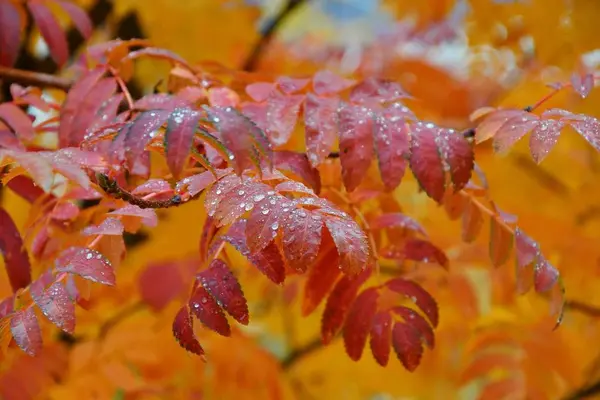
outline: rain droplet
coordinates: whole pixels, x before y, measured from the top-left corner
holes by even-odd
[[[277,230],[279,228],[279,224],[276,222],[272,224],[271,227],[272,230]]]
[[[262,214],[267,215],[269,213],[269,209],[263,209],[261,212]]]

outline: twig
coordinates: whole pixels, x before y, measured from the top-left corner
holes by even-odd
[[[596,318],[600,317],[600,307],[595,306],[591,305],[578,301],[570,300],[565,302],[565,307],[570,309],[574,311],[577,311],[588,316]]]
[[[98,335],[98,338],[101,339],[105,338],[109,331],[115,326],[122,321],[134,314],[145,309],[145,304],[141,300],[129,306],[124,308],[119,312],[105,321],[100,327]]]
[[[592,396],[596,395],[600,393],[600,380],[587,386],[582,387],[564,398],[563,400],[579,400],[588,399]]]
[[[115,198],[124,200],[129,203],[137,206],[141,208],[152,208],[156,209],[163,208],[167,208],[180,205],[185,202],[181,195],[177,194],[166,200],[153,200],[137,197],[125,189],[121,188],[116,181],[105,174],[97,174],[98,181],[98,185],[108,194]],[[188,201],[192,198],[190,197]]]
[[[311,0],[288,0],[287,4],[282,9],[276,16],[269,21],[262,31],[259,39],[252,50],[250,54],[244,63],[243,70],[248,71],[252,71],[256,69],[258,62],[266,48],[272,39],[274,35],[286,18],[296,9],[302,4]]]
[[[17,83],[25,85],[33,85],[43,87],[49,87],[61,89],[67,91],[72,86],[72,81],[68,79],[45,73],[22,70],[0,66],[0,80]]]
[[[282,370],[288,370],[303,357],[316,351],[324,347],[321,337],[317,337],[304,345],[293,350],[280,362]],[[340,335],[336,335],[332,340],[334,340],[340,337]]]

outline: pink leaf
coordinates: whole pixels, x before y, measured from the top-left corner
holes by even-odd
[[[338,98],[319,97],[309,93],[306,98],[304,109],[305,136],[307,153],[310,163],[315,167],[325,160],[332,149],[336,139],[337,133],[337,109],[340,103]]]
[[[351,89],[350,100],[355,103],[386,102],[395,101],[407,96],[400,84],[395,82],[371,77],[364,80]]]
[[[88,39],[91,35],[93,30],[92,22],[85,11],[77,5],[71,2],[67,1],[59,0],[55,0],[69,16],[77,29],[80,32],[84,39]]]
[[[357,361],[360,359],[377,310],[377,302],[379,295],[375,288],[369,288],[360,293],[354,302],[349,312],[345,322],[343,336],[346,352],[352,360]]]
[[[304,153],[299,153],[283,150],[274,153],[274,166],[279,169],[289,171],[298,177],[318,194],[321,188],[321,180],[319,171],[310,164],[307,157]]]
[[[400,213],[388,213],[386,214],[382,214],[376,217],[369,220],[369,225],[372,230],[395,228],[409,229],[419,233],[424,236],[428,236],[423,228],[417,221],[410,217]]]
[[[430,197],[439,203],[441,202],[445,191],[445,172],[442,163],[442,159],[439,152],[436,140],[436,131],[433,124],[426,124],[418,123],[413,126],[413,130],[411,138],[411,146],[410,165],[413,172],[421,187],[427,194]]]
[[[52,210],[49,215],[51,219],[59,221],[72,221],[78,216],[80,211],[79,207],[75,204],[71,202],[61,202],[56,204],[56,205]]]
[[[94,235],[122,235],[124,230],[124,226],[120,220],[116,218],[108,217],[100,225],[94,226],[95,225],[88,226],[83,230],[83,234],[87,236]]]
[[[135,109],[140,110],[151,110],[158,109],[171,111],[177,108],[186,107],[191,106],[191,103],[180,98],[169,94],[163,93],[153,93],[145,96],[137,100],[134,104]]]
[[[189,306],[193,314],[208,328],[218,333],[223,336],[230,336],[231,332],[229,324],[222,310],[219,306],[217,302],[203,286],[197,286],[189,302]]]
[[[34,129],[32,125],[32,121],[26,113],[22,111],[19,107],[12,103],[2,103],[0,106],[0,120],[13,130],[18,137],[22,139],[29,140],[33,139],[35,135]]]
[[[327,70],[323,70],[316,73],[313,78],[313,89],[315,94],[319,95],[328,95],[337,93],[342,91],[350,87],[355,84],[355,81],[346,79],[339,76]]]
[[[12,334],[17,344],[23,351],[32,356],[34,356],[42,349],[42,337],[41,332],[36,315],[32,307],[28,307],[18,311],[12,315],[10,325]]]
[[[172,195],[171,192],[172,191],[171,186],[168,182],[162,179],[150,179],[142,184],[135,188],[131,193],[137,196],[145,196],[151,194],[155,194],[163,192],[170,192],[166,194],[169,198]],[[155,199],[159,198],[161,196],[157,196],[153,198]]]
[[[587,141],[597,150],[600,151],[600,120],[593,117],[580,114],[577,115],[573,114],[571,118],[573,119],[569,122],[572,127]]]
[[[586,98],[594,87],[595,82],[594,81],[594,75],[590,73],[581,74],[577,73],[573,73],[571,77],[571,83],[573,88],[582,98]]]
[[[55,267],[57,272],[66,272],[75,274],[89,280],[111,286],[115,284],[115,277],[113,269],[108,259],[95,250],[79,247],[70,247],[61,253],[61,254],[55,261]]]
[[[275,84],[267,82],[256,82],[250,84],[246,86],[245,91],[254,101],[261,102],[265,101],[271,94],[275,89]]]
[[[435,262],[445,268],[448,268],[448,260],[445,253],[428,241],[414,238],[410,238],[405,242],[403,253],[405,259],[421,262]]]
[[[206,171],[199,174],[194,175],[185,178],[181,181],[177,183],[176,187],[176,191],[180,193],[185,189],[191,196],[195,196],[201,192],[216,181],[216,177],[210,171]]]
[[[374,144],[380,172],[383,182],[388,190],[392,190],[399,185],[404,175],[406,167],[405,157],[409,154],[409,145],[408,126],[404,118],[400,117],[397,112],[398,108],[390,107],[377,115],[373,125]]]
[[[282,77],[277,78],[276,82],[281,91],[287,94],[291,94],[299,91],[303,89],[310,81],[310,79],[298,78],[292,78],[284,76],[280,76]]]
[[[392,326],[392,319],[389,312],[386,311],[377,313],[374,317],[370,333],[371,337],[370,342],[370,347],[373,355],[378,364],[382,366],[386,366],[389,360],[390,348],[391,348]]]
[[[173,334],[180,346],[190,352],[202,356],[204,355],[204,351],[196,337],[193,330],[193,323],[188,306],[184,305],[178,312],[174,319],[172,328]]]
[[[277,91],[271,93],[267,101],[266,115],[267,129],[268,136],[272,143],[276,146],[282,145],[288,142],[296,124],[301,105],[304,100],[304,95],[285,95]]]
[[[70,138],[73,144],[78,146],[85,138],[86,133],[91,126],[95,116],[99,113],[104,103],[112,97],[117,88],[116,79],[112,78],[102,78],[97,83],[92,86],[86,95],[78,105],[78,109],[71,123],[71,127]]]
[[[239,96],[235,91],[226,87],[211,87],[208,91],[208,100],[211,106],[224,107],[237,107],[240,101]]]
[[[340,269],[346,274],[352,275],[357,274],[366,268],[369,256],[369,248],[366,236],[359,226],[353,219],[325,218],[326,225],[336,246],[340,259]]]
[[[136,205],[128,204],[128,205],[113,211],[107,214],[113,215],[130,216],[135,217],[139,217],[146,226],[151,227],[155,227],[158,223],[158,219],[156,213],[153,209],[142,209]]]
[[[540,293],[545,292],[549,290],[555,285],[559,278],[559,273],[557,269],[553,266],[543,257],[539,255],[534,271],[534,285],[536,292]]]
[[[234,318],[235,320],[244,325],[249,324],[249,315],[247,303],[240,285],[236,278],[225,263],[218,259],[214,259],[207,270],[202,271],[197,275],[197,279],[202,286],[216,299],[218,304]]]
[[[169,117],[165,134],[165,148],[167,163],[175,179],[179,179],[183,171],[189,156],[195,132],[197,128],[200,117],[199,113],[189,108],[177,108]]]
[[[278,194],[266,195],[268,188],[267,186],[265,192],[253,195],[249,193],[246,199],[248,203],[240,203],[240,204],[252,205],[252,209],[246,225],[246,235],[249,248],[252,252],[258,252],[265,248],[275,238],[280,227],[280,221],[283,214],[289,212],[292,205],[288,199]],[[282,220],[281,226],[284,225]],[[243,191],[242,189],[238,194]]]
[[[34,300],[44,315],[54,324],[66,332],[72,334],[75,328],[75,308],[65,288],[61,282],[55,282],[38,297]]]
[[[270,186],[257,182],[246,181],[229,191],[227,196],[220,195],[215,212],[212,215],[209,210],[209,215],[213,216],[218,222],[218,226],[228,225],[232,223],[247,212],[253,210],[267,195],[271,196],[270,192],[273,192]],[[257,243],[248,243],[251,249],[258,249],[253,246],[257,245],[261,238],[251,238],[257,240]],[[269,202],[277,202],[277,199],[283,199],[279,196],[275,198],[269,198]],[[269,239],[265,237],[262,244],[267,244]],[[211,193],[219,191],[213,187]],[[257,227],[262,232],[262,225]],[[260,225],[261,220],[256,220]]]
[[[124,142],[129,167],[132,168],[136,160],[141,157],[147,144],[151,141],[153,132],[159,129],[166,121],[169,116],[170,112],[166,110],[153,110],[143,112],[134,120],[133,124],[127,133]]]
[[[475,138],[475,142],[478,144],[495,136],[499,128],[509,119],[516,116],[521,116],[527,112],[520,109],[501,109],[493,112],[489,113],[476,129]]]
[[[61,26],[48,7],[41,0],[31,0],[26,3],[39,30],[46,43],[55,62],[60,66],[64,65],[68,59],[69,55],[68,45],[65,33],[62,30]]]
[[[0,29],[0,65],[10,67],[15,63],[18,55],[20,45],[21,27],[23,23],[21,16],[15,4],[10,1],[0,1],[0,25],[3,29]]]
[[[518,226],[515,230],[516,269],[516,279],[517,291],[521,294],[527,293],[531,287],[531,285],[534,280],[534,265],[537,264],[540,256],[539,244],[525,234]]]
[[[43,189],[46,193],[50,192],[53,182],[53,176],[52,167],[47,160],[33,152],[28,152],[6,151],[7,154],[23,167],[39,187]]]
[[[322,235],[322,217],[316,213],[312,213],[302,209],[294,209],[288,213],[281,226],[283,251],[285,258],[291,267],[297,271],[302,272],[311,266],[315,261],[317,257],[321,243]],[[286,212],[284,207],[283,212]]]
[[[17,227],[11,217],[4,208],[0,208],[0,251],[3,255],[5,268],[12,288],[14,292],[31,284],[31,268],[27,252],[24,246],[23,241]]]
[[[350,192],[357,188],[366,174],[372,159],[373,153],[373,136],[372,132],[373,128],[371,111],[367,107],[352,105],[343,105],[338,113],[340,144],[340,158],[342,169],[342,178],[346,189]]]
[[[400,322],[396,322],[393,328],[392,337],[392,343],[398,357],[406,369],[411,372],[415,370],[419,364],[423,353],[423,349],[418,331],[410,325]]]
[[[560,134],[565,125],[564,121],[549,119],[543,119],[533,130],[529,144],[531,153],[534,160],[539,164],[544,159],[556,144]]]
[[[141,299],[155,311],[158,312],[167,306],[170,302],[178,297],[187,290],[187,285],[178,269],[177,263],[169,262],[156,262],[149,265],[143,270],[138,279],[138,283]]]
[[[395,278],[387,282],[386,285],[389,289],[397,293],[405,295],[419,307],[425,314],[434,327],[438,325],[439,317],[438,307],[434,298],[429,293],[416,283],[402,278]]]
[[[509,119],[499,128],[494,137],[494,150],[499,153],[504,153],[526,134],[540,124],[539,116],[529,113],[523,112],[522,114],[513,117]]]

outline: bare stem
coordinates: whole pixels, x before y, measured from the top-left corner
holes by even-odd
[[[65,91],[69,90],[72,84],[72,81],[65,78],[62,78],[54,75],[38,72],[23,70],[0,66],[0,80],[17,83],[25,85],[30,85],[42,87],[49,87],[61,89]]]
[[[177,194],[166,200],[152,200],[147,198],[137,197],[125,189],[120,187],[116,181],[104,174],[98,174],[98,184],[105,192],[115,198],[122,199],[129,203],[137,206],[141,208],[152,208],[156,209],[163,208],[167,208],[181,205],[185,202],[181,195]]]

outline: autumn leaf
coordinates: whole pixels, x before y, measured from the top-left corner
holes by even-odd
[[[25,248],[20,234],[14,222],[5,209],[0,208],[0,251],[3,257],[6,271],[12,288],[14,292],[27,286],[31,283],[31,268],[28,254]]]
[[[91,281],[109,285],[115,285],[115,277],[114,272],[110,263],[102,254],[97,251],[91,249],[79,247],[71,247],[62,252],[55,262],[55,267],[58,272],[66,272],[76,274]]]

